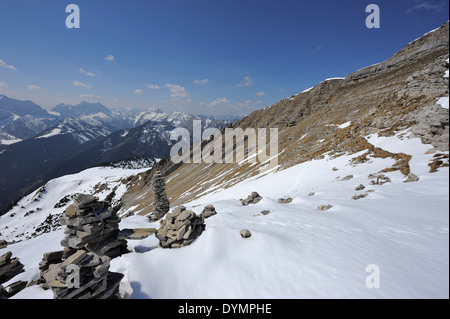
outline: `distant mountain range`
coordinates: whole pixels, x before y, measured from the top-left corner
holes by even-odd
[[[133,157],[138,158],[142,156],[153,159],[168,157],[172,143],[169,132],[176,128],[192,129],[193,120],[201,120],[204,128],[212,127],[221,128],[231,122],[204,116],[196,116],[180,112],[164,112],[154,107],[140,113],[124,112],[113,112],[100,103],[83,102],[77,105],[58,104],[49,112],[30,101],[20,101],[0,94],[0,171],[0,214],[18,199],[37,187],[51,179],[67,174],[72,174],[90,167],[105,163],[118,161]]]

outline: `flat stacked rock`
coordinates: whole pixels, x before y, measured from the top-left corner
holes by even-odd
[[[170,213],[166,214],[166,218],[160,222],[161,225],[155,236],[159,239],[161,248],[177,248],[190,245],[197,237],[201,235],[205,228],[204,219],[201,215],[197,216],[193,211],[187,210],[183,205],[175,209]]]
[[[126,239],[118,239],[118,227],[120,220],[108,202],[98,201],[98,197],[81,194],[74,198],[73,204],[67,207],[64,216],[60,218],[61,225],[67,226],[64,238],[60,244],[68,249],[83,249],[89,252],[94,252],[101,256],[105,255],[112,258],[116,257],[128,252]]]
[[[20,263],[19,259],[17,258],[12,258],[12,254],[11,250],[0,257],[0,284],[4,283],[8,281],[20,273],[24,272],[24,265]]]
[[[169,212],[170,208],[170,203],[167,197],[166,192],[166,185],[164,179],[161,175],[159,171],[156,171],[153,180],[154,203],[155,207],[154,212],[150,216],[150,220],[153,222],[161,219]]]
[[[92,252],[87,252],[84,250],[78,250],[58,264],[50,264],[47,270],[40,272],[45,282],[42,288],[51,288],[54,294],[54,299],[97,299],[120,298],[119,293],[119,285],[124,275],[122,274],[109,272],[110,262],[111,258],[107,256],[100,256]]]

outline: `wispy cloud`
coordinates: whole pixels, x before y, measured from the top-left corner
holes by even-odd
[[[257,91],[256,96],[261,97],[262,97],[266,96],[265,92],[261,91],[259,92],[258,93]]]
[[[88,99],[102,99],[103,97],[104,96],[99,96],[92,94],[84,94],[80,95],[81,98]]]
[[[170,84],[165,84],[165,87],[168,88],[171,94],[171,96],[172,100],[182,98],[186,98],[184,99],[190,98],[190,96],[186,89],[183,87],[178,85]]]
[[[161,88],[159,85],[151,84],[146,84],[147,87],[151,89],[158,90]]]
[[[209,83],[209,79],[206,78],[202,80],[198,79],[194,80],[194,83],[198,85],[202,85],[207,84]]]
[[[216,106],[229,104],[232,102],[226,98],[217,98],[216,100],[208,104],[208,107],[214,107]]]
[[[415,5],[409,8],[408,7],[407,13],[411,13],[415,11],[425,10],[428,11],[434,11],[441,12],[446,9],[445,8],[445,2],[443,1],[431,1],[415,0]]]
[[[36,85],[32,84],[27,86],[28,90],[32,91],[35,90],[41,90],[41,87],[40,87]]]
[[[76,87],[81,87],[89,89],[93,87],[92,86],[78,81],[74,81],[73,80],[72,85]]]
[[[0,82],[0,89],[7,89],[8,88],[8,84],[5,82]]]
[[[90,72],[85,70],[81,68],[79,68],[79,72],[87,76],[94,77],[100,76],[100,72],[97,71],[96,73]]]
[[[325,46],[324,44],[320,44],[320,45],[315,48],[315,49],[311,51],[311,53],[315,53],[318,52],[324,48]]]
[[[0,59],[0,67],[2,68],[9,69],[15,71],[18,69],[14,67],[15,66],[9,65],[7,63]]]
[[[115,57],[114,56],[110,54],[111,55],[109,55],[106,57],[105,58],[106,61],[111,61],[109,62],[115,61]]]
[[[236,87],[240,88],[245,87],[251,86],[253,83],[253,79],[251,77],[247,76],[245,76],[243,81],[239,82],[241,83],[236,84]]]
[[[134,92],[134,93],[138,95],[142,95],[144,93],[143,90],[139,89],[135,89]]]

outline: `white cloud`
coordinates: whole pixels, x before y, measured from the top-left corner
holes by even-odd
[[[7,83],[5,82],[0,82],[0,88],[5,89],[9,88],[8,87]]]
[[[194,80],[194,83],[198,85],[202,85],[207,84],[209,83],[209,79],[206,78],[202,80],[198,79]]]
[[[109,62],[115,61],[115,57],[114,56],[110,54],[111,55],[109,55],[106,57],[105,58],[106,61],[111,61]]]
[[[139,89],[135,89],[134,92],[135,94],[142,95],[144,93],[143,90]]]
[[[444,10],[445,3],[446,2],[442,1],[438,3],[429,1],[415,0],[416,5],[415,6],[408,9],[407,12],[408,13],[421,10],[436,11],[440,12]]]
[[[214,107],[220,105],[224,105],[232,103],[226,98],[217,98],[216,100],[208,104],[209,107]]]
[[[76,87],[81,87],[89,89],[93,87],[92,86],[78,81],[74,81],[73,80],[72,85]]]
[[[147,87],[151,89],[157,90],[161,88],[159,85],[151,84],[146,84]]]
[[[41,90],[41,87],[40,87],[36,85],[32,84],[27,86],[28,90],[32,91],[33,90]]]
[[[0,59],[0,67],[16,71],[17,70],[14,66],[10,65],[7,64],[7,63]]]
[[[190,98],[190,96],[186,89],[185,88],[178,85],[170,84],[165,84],[165,86],[167,89],[168,87],[171,94],[171,98],[173,99],[184,98]]]
[[[257,91],[256,96],[261,97],[262,97],[266,96],[265,92],[261,91],[259,92],[258,93]]]
[[[104,96],[99,96],[92,94],[84,94],[80,95],[81,98],[88,99],[102,99],[103,97]]]
[[[98,76],[98,71],[97,74],[92,72],[86,71],[84,69],[80,68],[79,71],[80,72],[83,74],[85,74],[87,76],[94,77]]]
[[[253,83],[253,81],[251,77],[245,76],[243,81],[237,84],[236,83],[236,87],[240,88],[241,87],[247,87],[252,85]]]

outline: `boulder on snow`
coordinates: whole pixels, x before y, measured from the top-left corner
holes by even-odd
[[[217,214],[217,213],[214,206],[212,205],[207,205],[203,210],[201,214],[201,215],[204,219],[208,218]]]
[[[242,205],[247,206],[250,204],[255,204],[262,200],[262,198],[257,192],[253,192],[245,199],[241,199],[241,201]]]
[[[420,180],[420,178],[416,175],[414,173],[410,173],[408,176],[407,180],[404,181],[405,183],[416,182]]]
[[[278,199],[278,203],[283,204],[288,204],[292,202],[294,200],[290,197],[286,197],[288,198],[282,198]]]
[[[251,233],[249,230],[245,229],[246,230],[242,230],[241,229],[240,234],[242,238],[247,238],[251,237],[252,234]]]
[[[325,211],[330,209],[334,206],[327,204],[329,205],[321,205],[317,207],[317,210],[321,211]]]

